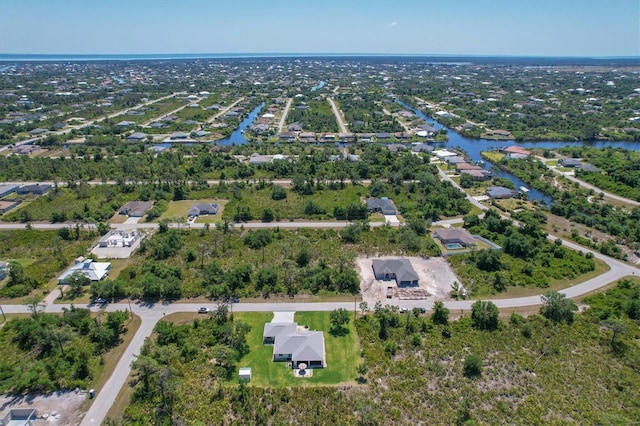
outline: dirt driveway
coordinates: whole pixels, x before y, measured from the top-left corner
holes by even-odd
[[[445,259],[440,257],[429,258],[415,257],[402,257],[408,259],[419,278],[419,288],[398,288],[395,281],[379,281],[375,279],[372,267],[372,258],[360,257],[356,260],[357,267],[361,280],[361,291],[363,300],[370,304],[380,301],[384,304],[400,300],[413,300],[417,299],[428,300],[448,299],[452,283],[459,280]],[[393,297],[389,300],[386,295],[388,286],[393,288]],[[379,259],[392,259],[397,257],[386,256]]]

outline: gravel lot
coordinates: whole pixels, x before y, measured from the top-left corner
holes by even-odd
[[[370,304],[380,301],[384,304],[407,299],[421,299],[425,300],[448,299],[452,283],[459,280],[445,259],[440,257],[431,258],[411,257],[403,257],[410,261],[419,278],[419,288],[398,289],[394,281],[381,281],[375,280],[372,267],[372,258],[359,257],[356,262],[361,281],[361,291],[363,300]],[[393,287],[393,298],[389,300],[386,296],[386,287]],[[379,259],[390,259],[395,257],[386,256]]]
[[[40,418],[34,422],[34,426],[43,425],[55,425],[66,426],[79,425],[84,414],[79,411],[80,406],[88,397],[85,391],[78,392],[74,392],[54,393],[49,395],[30,397],[31,396],[18,397],[0,396],[0,412],[3,417],[11,408],[33,408],[37,409],[38,416],[42,417],[43,414],[48,414],[47,420]]]

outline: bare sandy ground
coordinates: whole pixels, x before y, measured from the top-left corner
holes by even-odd
[[[412,299],[437,300],[448,299],[452,283],[459,280],[445,259],[440,257],[429,258],[413,257],[402,257],[410,261],[419,278],[419,288],[398,289],[394,281],[381,281],[375,280],[372,267],[372,258],[360,257],[356,261],[359,274],[361,278],[361,291],[363,300],[370,304],[380,300],[383,304],[393,300]],[[393,287],[393,298],[389,300],[386,296],[387,287]],[[379,259],[398,258],[390,256],[383,256]]]
[[[80,412],[80,406],[88,397],[86,392],[82,391],[77,392],[52,393],[48,395],[16,397],[0,396],[0,415],[4,416],[11,408],[36,408],[39,419],[34,424],[35,426],[42,425],[49,425],[72,426],[79,425],[82,420],[84,413]],[[46,413],[48,416],[47,420],[40,418]]]

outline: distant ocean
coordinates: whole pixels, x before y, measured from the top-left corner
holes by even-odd
[[[0,63],[23,62],[78,62],[101,61],[144,61],[177,60],[220,59],[247,59],[282,58],[287,59],[306,58],[338,59],[343,60],[354,59],[378,61],[383,60],[407,60],[419,62],[456,64],[481,63],[499,63],[529,65],[617,65],[640,66],[640,57],[548,57],[516,56],[494,56],[407,54],[337,53],[197,53],[175,54],[171,53],[145,54],[4,54],[0,53]]]

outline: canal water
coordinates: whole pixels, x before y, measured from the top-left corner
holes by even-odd
[[[311,88],[310,91],[312,91],[312,92],[320,89],[326,85],[326,82],[324,81],[320,81],[319,83]]]
[[[490,162],[482,158],[481,152],[493,150],[515,145],[527,148],[539,148],[554,149],[567,146],[587,146],[599,148],[611,147],[616,148],[624,148],[632,150],[640,150],[640,142],[604,141],[587,142],[577,141],[544,141],[516,142],[512,140],[501,141],[482,139],[473,139],[465,137],[453,130],[446,127],[433,118],[427,116],[421,111],[408,105],[398,99],[397,103],[411,111],[431,125],[437,130],[446,129],[449,140],[446,145],[451,148],[456,148],[464,152],[472,161],[477,162],[484,161],[484,169],[491,170],[497,176],[506,178],[513,182],[516,189],[524,186],[530,189],[529,198],[537,200],[547,205],[551,202],[550,198],[539,191],[532,188],[529,188],[527,184],[515,176],[499,169]]]
[[[249,114],[232,133],[229,137],[215,141],[214,143],[222,146],[239,145],[249,142],[244,134],[245,130],[255,121],[263,107],[265,106],[265,103],[263,102],[251,111]]]
[[[511,140],[501,141],[482,139],[473,139],[465,137],[441,124],[436,120],[427,116],[421,111],[398,100],[398,104],[411,111],[431,125],[437,130],[446,129],[449,139],[446,145],[451,148],[456,148],[463,152],[474,162],[482,162],[484,168],[492,171],[495,175],[512,181],[516,189],[523,186],[530,189],[528,197],[550,206],[551,199],[538,190],[531,188],[524,182],[515,176],[496,167],[490,162],[482,158],[481,152],[498,149],[512,145],[516,145],[528,148],[539,148],[554,149],[567,146],[588,146],[599,148],[611,147],[640,151],[640,142],[602,141],[589,142],[575,141],[542,141],[516,142]],[[234,145],[241,145],[249,142],[244,133],[246,129],[254,123],[265,104],[261,103],[249,113],[229,137],[213,142],[213,143],[225,146]],[[316,88],[324,86],[321,81]],[[339,144],[345,146],[349,144]]]

